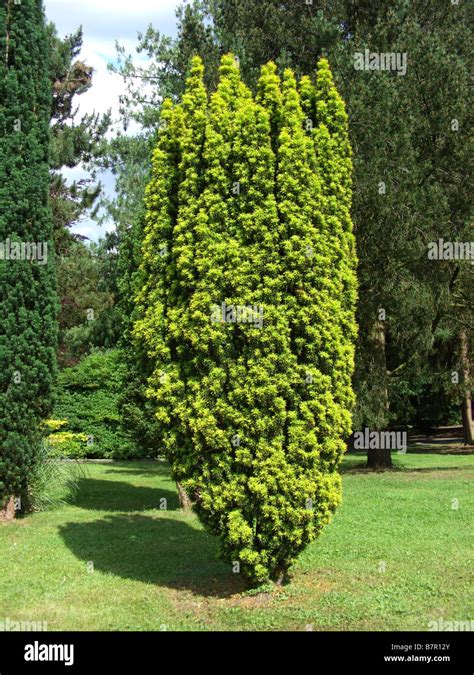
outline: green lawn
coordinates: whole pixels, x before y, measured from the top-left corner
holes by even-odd
[[[195,516],[180,513],[176,493],[166,464],[158,462],[125,462],[110,464],[88,464],[75,503],[0,526],[0,620],[47,621],[50,630],[309,630],[427,630],[430,619],[468,620],[474,617],[472,594],[472,534],[474,455],[396,454],[396,469],[383,474],[364,471],[362,456],[349,455],[344,462],[344,503],[320,539],[307,549],[294,568],[292,583],[271,593],[248,594],[238,574],[216,559],[217,542],[203,531]],[[160,499],[167,499],[167,510],[160,510]]]

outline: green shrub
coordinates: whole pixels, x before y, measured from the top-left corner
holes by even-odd
[[[122,380],[123,356],[119,350],[93,352],[73,367],[63,369],[59,376],[59,385],[53,420],[49,420],[48,425],[52,432],[48,439],[52,455],[76,458],[110,458],[123,459],[141,456],[122,426],[118,409],[118,402]]]
[[[47,445],[49,449],[49,456],[59,458],[68,458],[81,459],[87,457],[87,447],[88,435],[84,433],[77,433],[61,429],[68,424],[67,420],[58,420],[50,419],[45,421],[45,427],[47,431]]]

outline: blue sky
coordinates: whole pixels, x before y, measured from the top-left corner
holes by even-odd
[[[83,28],[83,48],[80,58],[94,68],[93,87],[78,99],[79,105],[79,114],[93,112],[105,112],[108,108],[117,109],[119,96],[123,88],[123,83],[119,77],[108,72],[107,63],[115,60],[115,42],[118,41],[130,54],[135,52],[137,32],[144,32],[150,23],[162,33],[175,36],[176,30],[175,8],[180,4],[179,0],[44,0],[47,20],[54,22],[61,37],[74,32],[81,24]],[[104,228],[85,218],[72,229],[95,240],[104,234]],[[84,172],[78,168],[64,172],[70,180],[77,179],[84,176]],[[113,192],[113,177],[106,174],[101,179],[107,192]],[[107,229],[113,229],[110,223]]]

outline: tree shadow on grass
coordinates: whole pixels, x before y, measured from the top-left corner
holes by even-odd
[[[405,468],[403,469],[404,473],[418,473],[443,472],[450,472],[471,470],[472,472],[472,467],[468,466],[464,466],[453,466],[449,467],[443,466],[423,467]]]
[[[373,469],[367,467],[367,452],[356,452],[352,451],[345,454],[342,462],[339,467],[339,473],[343,474],[348,473],[366,473],[370,474],[373,473]],[[391,470],[399,468],[397,466],[393,466]]]
[[[440,444],[433,448],[433,445],[427,446],[421,446],[410,448],[409,453],[412,454],[433,454],[442,456],[455,455],[464,455],[466,456],[474,454],[474,446],[452,445]],[[438,443],[433,441],[433,444]]]
[[[390,472],[394,473],[397,472],[406,472],[411,470],[405,467],[404,467],[392,459],[393,463],[391,467],[377,468],[368,467],[366,463],[358,461],[345,461],[339,468],[340,474],[364,474],[371,475],[379,473]]]
[[[139,464],[135,465],[135,462],[131,461],[128,463],[113,464],[105,470],[104,474],[118,475],[116,474],[131,475],[138,475],[146,477],[157,477],[161,476],[170,478],[172,481],[171,468],[167,462],[157,461],[156,462],[143,460]]]
[[[406,474],[413,473],[424,473],[444,471],[460,471],[467,467],[462,466],[450,467],[441,466],[419,467],[413,467],[404,465],[398,461],[397,456],[400,453],[392,453],[392,459],[393,465],[389,467],[375,469],[367,466],[366,462],[355,459],[357,453],[352,453],[346,455],[338,470],[342,475],[347,474],[365,474],[370,475],[386,473],[385,472]],[[408,454],[412,454],[411,449]]]
[[[135,580],[179,590],[187,590],[201,596],[224,598],[243,591],[246,587],[241,575],[232,573],[231,567],[216,558],[218,547],[217,541],[204,531],[196,529],[186,522],[165,517],[155,518],[138,514],[134,515],[116,514],[91,522],[72,522],[60,526],[59,533],[65,543],[75,556],[86,563],[92,561],[94,570],[128,579]]]
[[[135,486],[126,482],[110,480],[102,480],[86,477],[80,477],[77,482],[77,488],[70,500],[73,505],[81,508],[102,511],[132,512],[163,508],[165,506],[167,511],[179,509],[179,502],[177,494],[173,491],[160,488],[155,488],[140,486]],[[166,502],[160,501],[166,498]]]

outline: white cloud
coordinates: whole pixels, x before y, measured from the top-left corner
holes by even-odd
[[[180,0],[45,0],[45,6],[47,18],[56,24],[60,33],[70,33],[79,26],[83,24],[85,35],[111,40],[127,37],[134,37],[139,30],[144,31],[149,23],[165,34],[175,34],[175,10]]]
[[[59,8],[64,9],[67,5],[71,8],[77,7],[82,11],[84,10],[96,13],[109,13],[136,16],[141,14],[148,15],[152,10],[154,13],[167,12],[175,8],[177,4],[176,0],[133,0],[133,3],[129,0],[96,0],[46,0],[46,5],[47,9]]]
[[[72,228],[72,232],[88,238],[89,239],[97,242],[99,238],[103,238],[105,232],[112,232],[115,228],[113,224],[106,224],[100,228],[94,221],[86,220],[77,224]]]
[[[113,120],[117,120],[120,95],[126,90],[121,76],[108,72],[107,64],[114,61],[116,57],[115,41],[125,47],[126,53],[135,54],[137,32],[145,30],[150,23],[163,34],[174,36],[176,32],[175,8],[180,4],[180,0],[44,0],[47,19],[54,22],[61,37],[75,32],[79,26],[83,25],[83,45],[80,58],[93,68],[93,86],[84,94],[77,98],[79,109],[78,116],[93,112],[104,113],[111,108]],[[88,219],[72,227],[73,231],[95,240],[103,234],[104,230]],[[79,167],[66,173],[68,180],[79,179],[87,174]],[[113,177],[108,174],[103,177],[104,187],[107,194],[113,194]],[[128,133],[135,133],[131,124]],[[114,227],[110,225],[104,228],[110,231]],[[136,55],[136,60],[143,58]]]
[[[73,33],[81,24],[83,28],[83,46],[79,57],[94,68],[93,88],[77,99],[80,113],[105,112],[110,108],[117,113],[119,95],[124,92],[124,83],[120,77],[108,71],[107,64],[116,60],[115,42],[117,41],[125,48],[126,52],[134,54],[137,61],[146,58],[135,54],[137,32],[145,29],[149,23],[165,34],[174,34],[176,28],[175,9],[181,0],[95,0],[45,0],[47,18],[56,23],[60,35]]]
[[[94,47],[89,43],[86,48],[81,53],[81,57],[88,65],[93,67],[93,85],[88,91],[76,99],[79,104],[79,113],[83,114],[95,112],[105,113],[110,107],[115,118],[118,113],[119,97],[124,91],[124,84],[123,80],[119,75],[109,72],[107,68],[107,62],[94,51]]]

